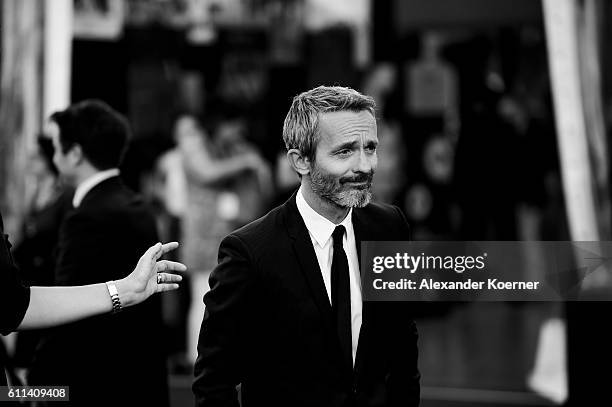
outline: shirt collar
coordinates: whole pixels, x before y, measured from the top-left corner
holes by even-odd
[[[75,191],[72,203],[73,203],[73,207],[78,208],[89,191],[102,182],[108,179],[119,175],[120,173],[119,169],[114,168],[107,170],[98,172],[86,179],[78,185]]]
[[[318,213],[308,204],[303,196],[302,190],[301,186],[296,195],[296,204],[299,212],[303,219],[308,230],[312,235],[319,246],[324,247],[327,243],[332,235],[337,225]],[[347,232],[347,233],[352,230],[352,207],[345,218],[340,224],[344,226]]]

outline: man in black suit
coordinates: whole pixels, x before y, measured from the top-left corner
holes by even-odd
[[[78,103],[51,116],[50,131],[55,149],[54,162],[64,179],[76,188],[72,203],[74,208],[66,215],[60,230],[54,284],[59,285],[80,285],[118,279],[130,272],[142,252],[158,240],[154,219],[141,199],[123,185],[119,177],[118,167],[128,141],[129,129],[125,119],[103,102],[90,100]],[[168,405],[167,375],[162,337],[161,304],[157,298],[118,314],[101,316],[54,329],[46,334],[37,352],[29,378],[32,385],[69,385],[71,405],[87,406],[100,405]],[[110,255],[108,241],[113,243],[113,264],[95,261]]]
[[[291,165],[301,178],[301,187],[287,202],[256,221],[230,234],[221,243],[217,265],[210,277],[210,291],[204,297],[206,311],[201,327],[193,388],[198,407],[239,406],[236,388],[240,384],[242,406],[340,407],[417,406],[419,402],[419,374],[417,366],[417,335],[414,323],[402,304],[363,302],[358,256],[361,240],[408,240],[408,226],[399,208],[370,203],[372,178],[377,165],[376,148],[378,143],[373,99],[346,87],[319,87],[296,96],[285,120],[283,134]]]

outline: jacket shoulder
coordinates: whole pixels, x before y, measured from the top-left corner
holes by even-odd
[[[283,207],[280,206],[273,209],[265,215],[250,223],[230,233],[230,235],[239,239],[249,250],[253,254],[259,254],[281,244],[287,240],[286,230],[283,213]]]
[[[66,223],[70,225],[81,225],[81,228],[88,228],[106,233],[116,233],[117,238],[128,238],[132,236],[147,236],[147,242],[157,240],[155,219],[152,211],[144,200],[137,194],[130,189],[121,185],[112,185],[97,193],[86,201],[84,200],[81,205],[66,216]]]
[[[367,229],[369,235],[376,236],[376,240],[410,240],[410,229],[407,221],[401,210],[397,206],[381,203],[373,202],[363,208],[355,209],[354,216],[354,223],[357,221],[362,227]]]
[[[93,214],[102,213],[100,212],[117,214],[126,213],[144,213],[148,212],[148,207],[142,196],[122,184],[117,183],[106,186],[102,189],[96,191],[91,195],[91,199],[84,199],[77,211]]]
[[[400,222],[406,223],[406,219],[402,212],[397,206],[381,203],[376,202],[372,202],[363,208],[357,209],[361,215],[370,219],[375,220],[387,222]]]

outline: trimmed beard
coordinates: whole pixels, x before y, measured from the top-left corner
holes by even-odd
[[[350,208],[359,208],[364,207],[369,204],[372,198],[371,186],[374,172],[366,173],[361,173],[357,176],[351,177],[336,178],[328,173],[320,170],[316,163],[313,163],[310,174],[311,182],[311,187],[314,193],[323,198],[341,207]],[[345,185],[346,182],[366,182],[365,188],[351,188]]]

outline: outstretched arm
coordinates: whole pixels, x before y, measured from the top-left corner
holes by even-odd
[[[111,311],[112,305],[109,293],[105,283],[67,287],[31,287],[30,303],[18,330],[49,327],[67,323]],[[159,243],[148,249],[140,259],[134,271],[126,277],[115,282],[120,300],[123,307],[135,305],[145,300],[155,293],[177,289],[182,277],[166,272],[173,271],[186,271],[184,264],[158,259],[164,254],[178,247],[178,242],[163,244]]]

